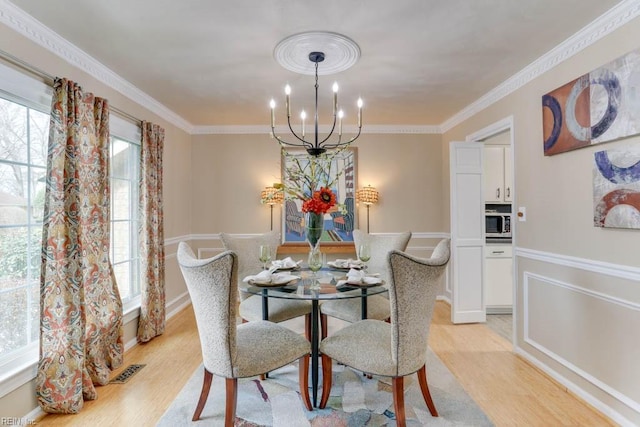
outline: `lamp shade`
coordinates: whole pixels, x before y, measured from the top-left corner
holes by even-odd
[[[278,204],[282,204],[284,199],[284,195],[283,191],[276,188],[272,186],[270,186],[261,191],[261,203],[264,204],[273,205]]]
[[[369,186],[359,189],[356,193],[356,197],[358,201],[365,204],[365,205],[369,205],[377,203],[379,198],[379,194],[375,187]]]

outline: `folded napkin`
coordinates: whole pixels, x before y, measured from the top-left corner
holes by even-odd
[[[243,282],[251,282],[259,284],[284,284],[292,281],[299,278],[297,276],[286,273],[274,273],[275,269],[271,268],[273,269],[265,270],[255,275],[248,276],[243,279]]]
[[[364,267],[364,263],[361,261],[357,259],[355,260],[350,258],[348,259],[337,259],[332,263],[331,263],[334,267],[341,268],[349,268],[353,269],[354,268],[358,269]]]
[[[298,267],[302,261],[302,260],[295,262],[291,257],[287,257],[281,260],[273,260],[272,263],[272,267],[278,269],[289,269]]]
[[[338,281],[337,285],[349,284],[356,285],[360,285],[364,284],[369,285],[379,284],[383,282],[378,276],[380,274],[366,274],[365,271],[355,269],[351,268],[347,273],[347,278]]]

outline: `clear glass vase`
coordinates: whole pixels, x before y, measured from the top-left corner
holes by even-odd
[[[318,245],[311,250],[308,257],[308,264],[309,268],[312,272],[311,280],[310,284],[309,289],[314,290],[320,290],[320,285],[318,281],[318,271],[322,268],[323,264],[323,255],[320,250]]]
[[[320,214],[312,212],[306,212],[305,215],[305,228],[306,238],[312,250],[317,249],[323,232],[324,226],[324,214]]]

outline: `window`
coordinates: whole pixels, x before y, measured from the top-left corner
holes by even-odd
[[[22,348],[36,348],[39,336],[39,305],[40,251],[45,190],[46,160],[49,122],[49,114],[28,107],[19,103],[0,97],[0,359],[8,359]]]
[[[110,147],[111,210],[111,241],[110,256],[121,298],[125,305],[140,294],[140,282],[138,228],[139,223],[138,218],[138,193],[140,145],[118,137],[112,137]]]

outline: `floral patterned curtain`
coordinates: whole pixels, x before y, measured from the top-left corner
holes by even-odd
[[[111,370],[122,364],[124,348],[122,337],[122,305],[109,257],[110,237],[110,191],[108,174],[109,166],[109,108],[106,100],[84,92],[80,86],[69,80],[56,78],[54,83],[47,164],[47,176],[42,245],[41,284],[40,357],[36,381],[36,392],[39,405],[47,413],[77,413],[83,406],[83,401],[97,398],[94,384],[104,385],[108,383]]]
[[[151,123],[142,122],[142,142],[140,176],[140,224],[141,312],[139,320],[137,338],[141,342],[146,342],[163,333],[165,328],[165,267],[162,190],[162,158],[164,139],[164,129]]]

